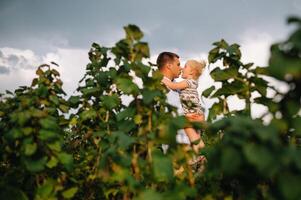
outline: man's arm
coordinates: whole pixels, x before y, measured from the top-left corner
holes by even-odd
[[[190,114],[187,114],[185,115],[188,120],[192,122],[199,122],[201,123],[205,121],[205,117],[204,114],[188,113]]]

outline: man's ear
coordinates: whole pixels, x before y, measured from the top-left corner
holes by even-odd
[[[170,70],[171,70],[172,65],[170,64],[172,63],[166,63],[166,68]]]

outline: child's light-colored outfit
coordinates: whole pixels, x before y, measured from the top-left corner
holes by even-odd
[[[193,113],[200,114],[204,114],[204,108],[201,106],[199,96],[197,89],[198,87],[198,83],[196,80],[192,79],[186,79],[185,81],[187,82],[188,86],[187,88],[180,90],[178,90],[180,97],[182,108],[183,108],[184,114]]]

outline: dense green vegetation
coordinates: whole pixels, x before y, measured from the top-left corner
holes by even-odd
[[[206,140],[208,146],[202,151],[207,157],[206,171],[196,174],[187,163],[193,152],[187,151],[175,141],[176,130],[184,127],[187,123],[184,117],[177,116],[176,109],[166,102],[166,90],[160,83],[162,76],[151,64],[145,64],[150,55],[148,44],[142,41],[143,34],[137,26],[131,25],[124,27],[126,37],[116,43],[114,47],[104,47],[94,42],[89,53],[90,62],[77,90],[78,94],[66,99],[59,73],[54,69],[59,66],[41,65],[36,72],[37,76],[32,82],[31,86],[23,86],[12,92],[8,91],[0,96],[0,199],[7,199],[159,199],[299,199],[301,195],[301,151],[300,147],[301,129],[300,104],[301,83],[301,19],[291,17],[288,21],[297,27],[287,40],[271,46],[271,55],[268,67],[258,67],[251,63],[245,64],[241,62],[241,53],[237,44],[230,45],[224,40],[215,43],[208,57],[209,63],[221,62],[222,66],[213,69],[210,74],[214,80],[221,83],[221,88],[211,87],[202,93],[204,97],[219,99],[211,108],[203,136]],[[267,106],[271,121],[267,124],[260,118],[255,120],[250,117],[252,103],[257,103]],[[241,111],[229,111],[227,104],[227,97],[234,95],[246,101],[246,108]],[[288,84],[290,90],[286,93],[282,93],[268,84],[264,77],[270,77]],[[163,154],[160,148],[161,144],[169,144],[168,154]],[[131,99],[129,105],[124,105],[121,98],[126,95]],[[141,80],[142,86],[135,83],[132,73]],[[267,97],[267,89],[274,90],[274,97]],[[184,172],[174,173],[180,168],[184,168]],[[260,95],[253,99],[254,92]]]

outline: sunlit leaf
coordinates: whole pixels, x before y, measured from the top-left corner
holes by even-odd
[[[71,187],[73,188],[69,188],[69,189],[64,191],[62,194],[64,198],[69,199],[70,199],[75,195],[78,190],[78,188],[76,187]]]

